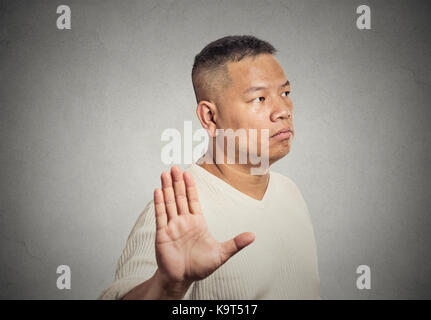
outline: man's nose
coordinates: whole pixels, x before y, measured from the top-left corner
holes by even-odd
[[[281,96],[280,99],[277,99],[272,106],[273,108],[271,115],[271,121],[275,121],[279,118],[283,118],[287,119],[292,118],[293,114],[292,115],[292,110],[291,103],[286,103],[286,102]]]

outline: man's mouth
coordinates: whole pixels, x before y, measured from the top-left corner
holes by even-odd
[[[291,137],[293,132],[292,131],[291,129],[282,129],[272,136],[271,137],[271,138],[280,139],[287,139]]]

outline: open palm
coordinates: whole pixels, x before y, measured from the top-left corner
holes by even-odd
[[[161,176],[162,184],[162,190],[158,189],[154,190],[154,199],[156,219],[156,258],[159,270],[168,280],[180,282],[190,282],[206,278],[237,252],[254,241],[253,233],[245,232],[230,240],[220,243],[209,233],[201,208],[196,187],[191,174],[187,172],[182,173],[178,166],[172,166],[171,173],[163,172]]]

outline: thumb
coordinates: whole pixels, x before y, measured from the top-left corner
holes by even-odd
[[[243,248],[250,244],[255,240],[255,236],[253,233],[249,232],[245,232],[238,235],[232,239],[224,242],[221,245],[221,252],[222,264],[224,263],[235,254]]]

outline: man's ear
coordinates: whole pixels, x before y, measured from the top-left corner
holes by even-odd
[[[212,102],[203,100],[199,102],[197,106],[196,111],[197,116],[200,121],[203,128],[207,130],[207,131],[211,137],[215,137],[216,135],[217,108],[215,104]]]

